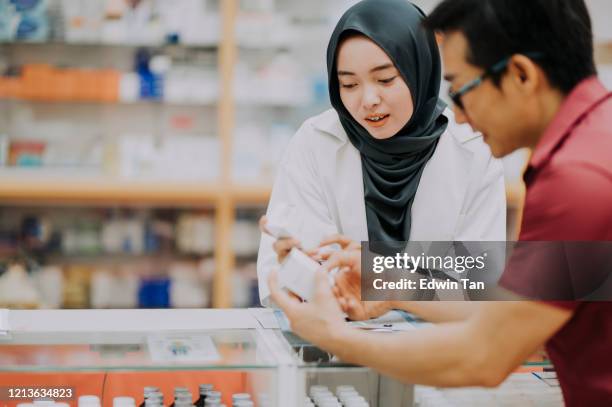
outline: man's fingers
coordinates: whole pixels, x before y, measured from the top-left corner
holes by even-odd
[[[362,320],[367,319],[367,315],[365,311],[362,303],[353,298],[347,299],[347,309],[345,312],[353,318],[357,320]]]
[[[302,298],[300,297],[296,294],[292,292],[287,292],[288,295],[292,298],[300,302],[300,303],[303,302]]]
[[[316,271],[315,278],[315,285],[317,294],[328,294],[333,297],[332,287],[330,284],[329,277],[329,273],[321,269]]]

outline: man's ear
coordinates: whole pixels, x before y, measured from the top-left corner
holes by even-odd
[[[533,93],[540,83],[540,77],[537,65],[529,58],[521,54],[512,55],[508,65],[508,75],[512,83],[523,93]]]

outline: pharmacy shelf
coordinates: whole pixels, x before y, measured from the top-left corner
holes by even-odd
[[[0,204],[41,204],[118,205],[143,205],[166,206],[192,205],[197,206],[217,204],[225,198],[237,205],[265,205],[268,201],[271,191],[271,186],[262,184],[252,185],[225,185],[220,182],[210,181],[194,181],[186,182],[150,180],[129,180],[107,176],[97,176],[91,175],[79,176],[58,174],[46,176],[39,175],[39,170],[22,171],[2,170],[0,174]]]
[[[272,191],[272,186],[269,184],[259,184],[249,185],[239,184],[231,186],[231,195],[232,199],[236,204],[245,205],[267,205]]]
[[[76,99],[70,100],[51,100],[37,99],[15,98],[4,98],[0,97],[0,103],[5,104],[52,104],[83,105],[83,104],[95,106],[96,105],[110,106],[114,105],[123,106],[141,106],[164,107],[216,107],[218,104],[218,99],[199,102],[184,101],[186,102],[146,99],[142,99],[131,101],[112,101],[90,100],[80,100]],[[275,109],[282,110],[299,109],[311,107],[312,103],[297,103],[294,101],[240,101],[236,102],[236,107],[243,109],[248,108]],[[327,106],[323,105],[320,110],[326,110]]]
[[[41,177],[33,175],[7,176],[0,173],[0,204],[21,202],[45,204],[64,204],[68,203],[89,204],[141,204],[164,205],[191,205],[214,204],[224,196],[237,205],[267,205],[273,187],[269,184],[235,184],[225,185],[215,182],[203,182],[139,181],[127,180],[110,177]],[[521,207],[525,194],[524,184],[514,184],[506,186],[506,197],[508,206],[514,208]]]
[[[219,42],[201,43],[131,43],[127,42],[123,43],[96,41],[77,42],[61,41],[57,41],[46,41],[40,42],[30,41],[6,41],[0,42],[0,46],[5,47],[41,47],[54,46],[77,47],[94,47],[117,48],[159,48],[170,49],[174,48],[181,49],[179,48],[213,51],[219,50]]]
[[[17,99],[13,98],[0,98],[0,104],[10,104],[47,105],[51,104],[55,105],[59,104],[70,105],[111,106],[138,106],[161,107],[193,108],[202,107],[209,107],[213,108],[217,106],[218,100],[212,100],[204,102],[177,102],[161,100],[150,100],[142,99],[131,101],[113,101],[81,100],[38,100],[21,98]]]
[[[59,176],[45,177],[30,175],[10,176],[0,175],[0,204],[78,204],[97,205],[110,204],[114,205],[147,204],[159,206],[196,205],[214,204],[220,196],[222,189],[217,183],[196,182],[144,181],[132,181],[119,179],[111,177],[63,177]]]

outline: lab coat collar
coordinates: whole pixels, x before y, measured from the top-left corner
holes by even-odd
[[[337,112],[333,109],[328,109],[328,110],[315,117],[313,120],[313,127],[317,130],[331,135],[344,142],[348,141],[348,137],[341,124]]]

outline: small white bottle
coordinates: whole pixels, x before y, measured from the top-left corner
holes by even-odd
[[[79,396],[77,403],[78,407],[100,407],[101,405],[99,397],[94,395],[82,395],[84,396]]]
[[[134,398],[130,397],[121,396],[119,397],[115,397],[113,400],[113,407],[135,407],[135,402]]]

